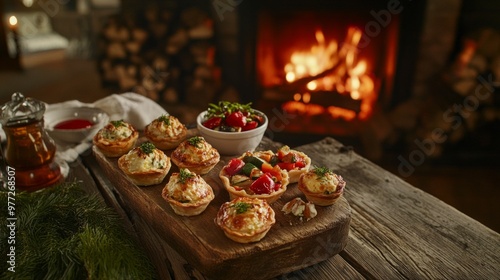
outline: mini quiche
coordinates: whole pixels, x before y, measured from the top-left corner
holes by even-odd
[[[292,149],[288,146],[283,146],[275,153],[269,150],[267,151],[254,152],[254,156],[258,157],[264,160],[269,163],[273,166],[277,165],[288,173],[289,179],[289,183],[294,183],[298,182],[300,175],[307,172],[310,168],[311,164],[311,160],[305,153]]]
[[[162,115],[154,120],[145,127],[144,133],[145,137],[155,145],[158,149],[165,150],[173,149],[177,147],[181,142],[185,140],[187,133],[187,128],[175,117],[171,115]]]
[[[299,179],[298,186],[299,190],[305,195],[308,201],[320,206],[326,206],[334,204],[335,202],[343,193],[346,183],[341,176],[334,173],[329,169],[325,167],[315,167],[306,173],[301,175]]]
[[[118,160],[118,166],[131,180],[134,184],[141,186],[147,186],[161,183],[171,168],[170,158],[162,151],[158,149],[150,142],[144,142],[139,146],[131,150],[126,154],[121,156]]]
[[[105,156],[110,157],[117,157],[121,156],[129,151],[134,147],[139,136],[138,131],[130,124],[121,120],[117,120],[115,121],[111,121],[98,131],[93,138],[93,143]]]
[[[184,141],[172,152],[171,157],[172,161],[180,168],[186,168],[195,173],[202,175],[207,173],[220,161],[220,153],[214,148],[202,137],[198,136],[194,136]]]
[[[258,198],[238,197],[238,198],[222,204],[215,219],[216,224],[221,228],[227,237],[234,241],[241,243],[248,243],[260,241],[268,232],[275,223],[275,212],[266,201]]]
[[[238,197],[247,197],[263,199],[270,203],[272,203],[279,199],[286,190],[289,183],[288,174],[278,166],[272,166],[268,163],[258,157],[254,156],[252,152],[246,152],[241,157],[232,159],[223,167],[219,173],[220,178],[231,199]]]
[[[211,187],[201,176],[191,172],[187,169],[180,169],[180,172],[172,174],[168,182],[162,190],[162,196],[170,205],[176,214],[183,216],[193,216],[201,214],[215,197],[213,190]]]

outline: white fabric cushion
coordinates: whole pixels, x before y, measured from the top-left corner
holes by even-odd
[[[18,21],[18,31],[20,36],[25,37],[36,36],[36,35],[53,33],[53,31],[50,19],[48,15],[40,11],[36,11],[38,12],[17,13],[14,14]]]

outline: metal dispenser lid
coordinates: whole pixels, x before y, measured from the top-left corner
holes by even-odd
[[[32,98],[26,97],[21,93],[17,92],[12,95],[11,100],[2,106],[0,110],[0,123],[4,126],[10,126],[28,123],[37,120],[41,120],[45,111],[45,104],[42,102]]]

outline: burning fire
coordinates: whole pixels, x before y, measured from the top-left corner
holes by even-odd
[[[363,34],[359,29],[352,27],[348,29],[345,43],[339,47],[339,43],[334,40],[326,41],[324,34],[320,29],[315,32],[316,43],[307,51],[294,51],[290,58],[290,62],[285,65],[284,69],[286,81],[291,84],[302,79],[306,79],[306,87],[309,92],[299,92],[294,95],[294,100],[284,104],[284,109],[290,112],[295,112],[310,115],[328,113],[334,118],[342,118],[348,120],[356,118],[365,119],[370,115],[377,96],[374,79],[368,73],[369,65],[367,61],[358,58],[357,47]],[[358,116],[355,111],[335,106],[324,107],[311,103],[314,92],[323,92],[327,91],[349,96],[354,100],[361,100]]]

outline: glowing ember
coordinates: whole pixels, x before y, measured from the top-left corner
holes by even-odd
[[[317,105],[311,106],[311,94],[307,92],[294,94],[293,101],[285,103],[283,107],[288,111],[302,114],[313,115],[321,111],[326,112],[334,118],[342,118],[348,120],[354,120],[356,116],[360,119],[366,119],[370,114],[377,96],[374,79],[368,73],[369,65],[366,60],[358,59],[357,47],[363,33],[358,28],[348,28],[346,39],[341,48],[339,48],[339,43],[334,40],[327,41],[322,31],[318,29],[315,33],[316,44],[310,47],[309,51],[294,51],[290,57],[290,62],[285,65],[284,70],[284,77],[288,83],[292,83],[300,79],[318,76],[318,78],[310,80],[306,85],[307,90],[311,92],[322,91],[335,91],[340,94],[348,95],[352,99],[361,101],[360,111],[358,114],[351,110],[331,106],[318,110]],[[306,106],[301,106],[305,104],[309,104]]]
[[[356,117],[356,113],[353,111],[337,107],[333,106],[329,106],[327,109],[329,114],[334,118],[342,118],[349,121],[355,119]]]

